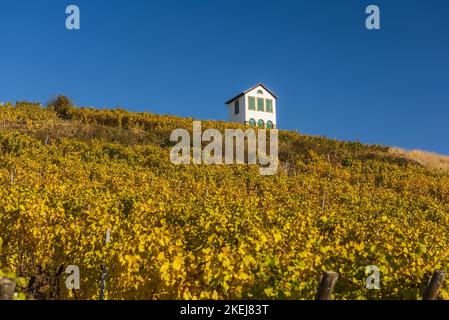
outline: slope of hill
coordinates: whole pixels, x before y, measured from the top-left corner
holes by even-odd
[[[0,266],[28,279],[24,291],[39,299],[98,298],[102,265],[108,266],[107,295],[108,299],[169,299],[198,298],[221,299],[310,299],[314,297],[322,270],[333,270],[341,274],[335,292],[335,299],[419,299],[429,275],[436,268],[449,269],[449,173],[430,169],[383,146],[339,141],[284,131],[279,131],[281,170],[275,176],[260,176],[257,165],[197,165],[175,166],[169,160],[171,130],[178,128],[192,129],[192,119],[116,110],[98,110],[87,108],[68,108],[55,110],[24,102],[0,107]],[[81,273],[81,289],[72,292],[65,288],[62,270],[69,265],[79,266]],[[380,290],[365,290],[365,268],[370,265],[378,265],[382,276]],[[244,127],[226,122],[203,121],[203,127],[220,129]],[[111,243],[104,244],[105,230],[111,229]],[[441,296],[449,298],[447,285]]]

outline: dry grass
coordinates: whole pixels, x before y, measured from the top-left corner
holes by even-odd
[[[415,161],[427,168],[440,170],[443,171],[449,171],[449,156],[446,156],[431,152],[428,152],[420,150],[406,150],[396,147],[392,147],[389,151],[391,154],[411,160]]]

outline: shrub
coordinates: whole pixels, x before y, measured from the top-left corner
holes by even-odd
[[[73,104],[70,98],[67,97],[62,95],[60,95],[55,98],[49,101],[47,105],[48,107],[53,109],[58,115],[61,118],[65,120],[70,119],[70,114],[69,112],[72,107],[73,109]]]

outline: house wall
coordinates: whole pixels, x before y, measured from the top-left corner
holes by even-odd
[[[240,113],[236,115],[234,113],[235,100],[228,105],[228,109],[229,117],[230,121],[244,124],[248,124],[250,119],[253,118],[257,123],[261,118],[264,122],[266,126],[267,121],[272,121],[275,127],[277,127],[276,115],[277,107],[275,98],[261,86],[258,86],[244,95],[238,99],[240,104]],[[256,98],[256,110],[257,108],[257,98],[271,99],[273,102],[273,112],[271,113],[264,111],[248,110],[248,97],[252,96]],[[257,94],[257,90],[261,90],[264,94]]]
[[[235,107],[235,100],[229,104],[228,103],[228,108],[229,118],[231,122],[244,123],[245,121],[245,112],[246,108],[244,95],[238,99],[240,104],[240,110],[239,114],[235,115],[234,113]]]
[[[276,115],[277,108],[276,103],[276,99],[268,92],[267,92],[263,87],[259,86],[245,94],[245,100],[248,104],[248,97],[251,96],[256,98],[256,110],[257,108],[257,98],[272,99],[273,101],[273,112],[271,113],[265,111],[249,110],[246,109],[245,118],[244,122],[249,122],[250,118],[255,119],[256,123],[261,119],[263,120],[266,126],[267,121],[272,121],[275,126],[277,126]],[[257,90],[261,90],[264,94],[257,94]]]

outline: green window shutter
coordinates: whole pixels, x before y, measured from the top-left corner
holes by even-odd
[[[264,126],[264,122],[261,118],[258,122],[258,126],[259,128],[263,128]]]
[[[251,118],[249,121],[249,125],[252,127],[255,127],[256,126],[256,122],[255,119]]]
[[[249,104],[248,109],[251,110],[255,110],[255,98],[253,97],[248,97],[248,103],[249,101],[248,106]]]
[[[258,98],[257,101],[257,111],[264,111],[264,99],[262,98]]]
[[[269,129],[273,129],[273,125],[272,121],[267,121],[267,128]]]
[[[270,99],[266,99],[266,111],[269,112],[273,112],[273,101]]]

